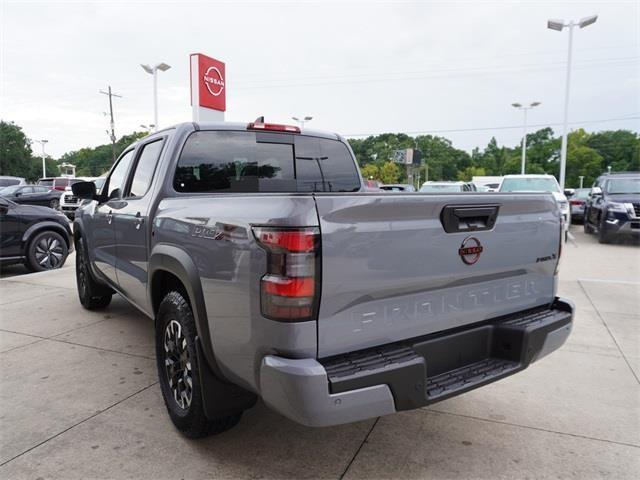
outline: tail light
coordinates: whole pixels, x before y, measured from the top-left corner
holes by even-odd
[[[253,233],[260,246],[267,251],[267,271],[261,280],[261,310],[264,317],[274,320],[288,322],[305,321],[317,318],[319,304],[320,282],[320,236],[317,228],[288,229],[265,227],[253,227]]]
[[[584,201],[580,200],[570,200],[570,204],[573,205],[584,205],[585,203]]]

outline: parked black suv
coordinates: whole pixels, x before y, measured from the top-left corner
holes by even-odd
[[[72,234],[69,221],[63,214],[47,207],[17,204],[5,198],[0,197],[0,264],[4,265],[16,263],[24,263],[31,271],[40,271],[58,268],[63,266],[69,253],[73,250]]]
[[[640,236],[640,172],[626,172],[624,173],[610,173],[604,174],[597,178],[593,186],[585,209],[584,230],[587,234],[598,232],[600,243],[608,243],[614,235],[621,234]]]

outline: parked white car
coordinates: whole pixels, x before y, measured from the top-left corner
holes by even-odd
[[[565,238],[568,234],[568,230],[571,223],[571,213],[568,199],[562,191],[555,177],[551,175],[543,174],[526,174],[524,175],[505,175],[503,178],[498,190],[500,192],[548,192],[552,193],[558,204],[564,218]]]
[[[72,220],[75,215],[75,210],[80,206],[81,202],[73,193],[71,189],[71,184],[81,181],[93,181],[96,185],[96,190],[99,192],[105,180],[105,177],[86,177],[82,178],[78,177],[69,182],[69,186],[66,187],[64,192],[61,194],[59,208],[62,213]]]

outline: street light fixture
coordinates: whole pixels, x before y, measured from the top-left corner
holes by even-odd
[[[33,140],[37,143],[41,144],[42,148],[42,178],[46,178],[46,168],[45,159],[46,161],[45,146],[47,142],[48,144],[48,140],[44,139],[40,140]]]
[[[152,67],[146,64],[140,64],[144,71],[152,75],[153,75],[153,88],[154,110],[154,128],[157,132],[158,120],[158,110],[157,87],[157,74],[158,70],[162,71],[166,71],[171,68],[168,64],[164,63],[160,63]]]
[[[564,189],[565,183],[567,148],[568,122],[568,111],[570,91],[570,82],[572,58],[572,53],[573,33],[574,27],[578,26],[582,29],[596,22],[598,15],[593,15],[582,19],[578,21],[571,20],[567,22],[557,19],[548,20],[547,27],[552,30],[561,31],[565,28],[569,28],[568,53],[566,80],[563,131],[561,150],[560,173],[560,177],[559,181],[561,189]]]
[[[529,106],[524,106],[520,103],[512,103],[511,105],[519,110],[523,110],[524,114],[523,132],[522,143],[521,166],[521,174],[524,175],[525,173],[526,152],[526,148],[527,128],[527,111],[541,104],[541,102],[536,102],[529,103]]]
[[[295,117],[291,117],[294,121],[298,122],[301,128],[303,128],[306,122],[307,122],[313,119],[314,118],[310,116],[306,116],[301,119],[297,117],[293,116]]]

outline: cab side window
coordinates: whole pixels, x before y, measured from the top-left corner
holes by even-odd
[[[152,181],[154,174],[162,149],[164,141],[158,140],[143,146],[137,163],[131,175],[132,179],[130,190],[127,198],[139,198],[144,196],[148,191]]]
[[[108,200],[117,199],[122,198],[127,177],[126,175],[133,158],[134,151],[132,150],[121,157],[116,166],[113,170],[108,180]]]

